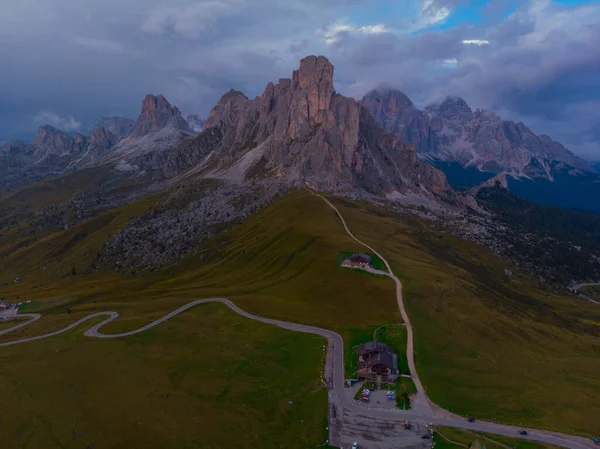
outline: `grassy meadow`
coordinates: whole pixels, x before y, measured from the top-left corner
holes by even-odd
[[[250,448],[261,447],[312,448],[322,443],[327,417],[327,393],[319,379],[325,349],[323,339],[305,334],[297,334],[242,318],[221,304],[207,304],[194,309],[142,334],[114,340],[100,340],[83,337],[78,330],[27,345],[0,348],[0,396],[5,413],[0,421],[0,444],[2,448],[80,447],[109,448],[190,448],[227,447]]]
[[[71,274],[70,266],[83,266],[99,248],[99,244],[129,217],[152,206],[152,198],[104,214],[92,220],[105,224],[94,228],[87,222],[49,236],[6,257],[3,262],[14,269],[13,273],[1,273],[9,280],[18,270],[22,282],[0,285],[0,296],[19,300],[32,299],[26,311],[44,314],[43,318],[32,325],[0,338],[5,341],[59,329],[90,313],[108,310],[118,311],[122,317],[104,328],[102,332],[119,332],[137,328],[194,299],[209,297],[228,297],[248,311],[285,320],[308,323],[335,329],[350,343],[350,335],[364,335],[369,341],[377,324],[400,321],[394,298],[394,286],[391,280],[367,276],[357,271],[340,269],[336,264],[336,254],[345,249],[360,251],[361,247],[347,237],[335,216],[322,200],[304,193],[287,197],[206,244],[199,255],[186,258],[180,264],[154,273],[120,274],[104,271]],[[34,389],[35,379],[43,372],[55,369],[60,377],[77,370],[65,360],[36,369],[43,360],[42,354],[56,351],[54,344],[61,337],[0,349],[5,375],[17,380],[26,371],[30,372],[31,382],[3,382],[7,387],[0,391],[0,401],[7,407],[19,409],[23,416],[43,414],[54,401],[74,411],[64,419],[57,419],[52,426],[40,426],[31,439],[26,432],[15,435],[15,442],[29,448],[61,431],[61,442],[70,442],[71,427],[82,418],[73,413],[78,410],[95,411],[86,431],[96,441],[102,430],[118,429],[122,419],[109,419],[117,398],[146,406],[148,385],[135,383],[136,378],[152,379],[167,368],[150,365],[131,357],[131,346],[142,358],[147,342],[165,349],[160,352],[172,362],[172,370],[179,371],[179,364],[194,363],[203,365],[204,373],[194,372],[193,376],[205,389],[213,382],[215,389],[222,390],[217,372],[228,377],[232,390],[241,389],[249,382],[268,385],[275,398],[290,397],[315,423],[292,431],[274,432],[274,428],[287,429],[283,418],[270,424],[259,416],[280,416],[282,409],[265,409],[265,402],[252,395],[232,396],[228,411],[212,418],[220,402],[219,395],[183,396],[177,405],[185,404],[185,413],[164,412],[174,416],[165,425],[183,447],[200,447],[196,423],[205,418],[215,447],[246,447],[247,432],[232,429],[255,426],[257,435],[271,434],[262,447],[312,447],[322,441],[327,410],[325,390],[303,397],[318,386],[323,354],[320,340],[311,350],[303,335],[273,329],[298,346],[281,356],[286,345],[273,337],[274,358],[294,369],[301,365],[305,367],[294,385],[288,383],[289,370],[276,368],[278,363],[262,364],[256,335],[245,330],[251,325],[241,318],[240,335],[245,335],[246,344],[230,335],[232,326],[224,314],[212,314],[206,319],[211,322],[210,333],[202,331],[204,321],[192,326],[177,327],[171,324],[190,315],[200,319],[212,305],[206,305],[138,336],[108,341],[85,338],[80,332],[92,324],[84,325],[69,336],[69,347],[64,349],[65,358],[101,369],[102,379],[121,378],[125,369],[125,381],[99,386],[97,376],[77,375],[77,389],[95,394],[81,397],[75,408],[69,395],[56,394],[43,401],[22,401],[23,394],[30,397],[51,388],[52,377]],[[236,364],[219,356],[208,357],[199,349],[206,345],[217,347],[226,341],[231,358],[257,358],[256,365],[265,369],[255,369],[246,377],[235,376]],[[163,413],[153,417],[156,406],[147,405],[138,421],[146,423],[147,441],[161,438]],[[140,433],[133,429],[119,440],[116,435],[108,447],[137,440]],[[81,236],[76,245],[62,252],[61,243],[70,239],[74,233]],[[200,407],[194,422],[185,418],[193,407]],[[45,259],[49,260],[44,271],[35,267]],[[302,423],[304,415],[295,415],[288,419]],[[33,269],[27,270],[24,260],[34,261]],[[176,341],[179,349],[171,351],[170,341]],[[10,427],[25,425],[20,421],[10,423]],[[264,393],[256,387],[257,396]],[[105,394],[112,390],[114,398]],[[140,339],[144,344],[132,344]]]
[[[334,329],[344,337],[347,375],[352,371],[352,347],[373,338],[373,331],[382,324],[401,323],[392,280],[338,267],[336,260],[339,253],[365,250],[346,235],[337,216],[321,199],[307,192],[292,193],[201,246],[198,254],[184,258],[178,264],[152,273],[118,274],[104,268],[87,274],[82,268],[89,264],[105,240],[130,218],[153,208],[158,200],[153,197],[105,213],[69,229],[50,234],[17,249],[12,247],[0,256],[0,297],[16,300],[33,299],[28,311],[45,314],[41,320],[10,335],[0,336],[0,342],[57,329],[93,312],[115,310],[122,316],[102,330],[106,333],[135,329],[196,298],[227,297],[251,313]],[[417,367],[428,394],[437,404],[460,414],[586,435],[597,430],[594,414],[600,394],[600,310],[595,305],[550,294],[512,266],[513,278],[504,276],[505,263],[482,247],[434,231],[412,216],[396,216],[363,203],[333,198],[354,234],[380,251],[403,282],[405,299],[415,334]],[[203,369],[193,372],[204,386],[237,369],[232,360],[267,353],[293,367],[303,361],[308,365],[293,385],[276,361],[250,373],[247,378],[231,376],[231,389],[243,388],[245,382],[269,384],[273,395],[281,399],[315,389],[322,361],[319,342],[272,328],[283,339],[300,346],[284,358],[282,344],[264,345],[258,334],[249,331],[242,343],[227,310],[211,314],[209,320],[177,328],[177,321],[202,320],[213,306],[207,304],[147,332],[124,340],[99,341],[84,338],[78,330],[69,336],[0,349],[3,370],[14,379],[24,375],[21,366],[30,367],[29,383],[2,382],[0,403],[27,415],[43,417],[48,403],[67,408],[70,400],[66,394],[54,396],[43,404],[22,397],[34,398],[36,381],[51,368],[72,376],[79,358],[102,372],[103,382],[123,376],[124,382],[99,388],[97,376],[77,376],[79,392],[88,392],[73,409],[96,410],[94,422],[107,431],[122,424],[109,416],[115,409],[114,396],[147,408],[144,420],[120,419],[129,424],[151,419],[145,435],[160,439],[163,432],[181,436],[182,447],[192,447],[197,421],[186,420],[192,409],[210,424],[213,447],[244,446],[247,434],[230,430],[248,425],[265,412],[265,404],[252,395],[237,396],[237,406],[213,420],[219,399],[193,390],[178,403],[188,414],[173,413],[162,427],[152,417],[163,400],[149,394],[146,380],[183,365],[200,363]],[[323,418],[317,425],[288,432],[303,440],[296,445],[288,439],[276,447],[305,447],[313,442],[307,434],[323,424],[326,414],[326,394],[316,391],[306,406]],[[54,428],[39,426],[38,436],[72,435],[72,422],[57,420]],[[206,357],[202,346],[218,337],[219,344],[228,345],[229,359]],[[149,356],[143,363],[132,356],[131,347],[144,358],[146,343],[172,364],[168,368]],[[43,366],[43,356],[57,351],[65,359],[58,365]],[[260,417],[255,435],[265,435],[274,428]],[[402,346],[402,331],[385,330],[391,340]],[[241,319],[244,329],[260,325]],[[29,441],[26,432],[17,437],[24,444]],[[282,410],[270,408],[273,417]]]
[[[597,399],[600,395],[600,309],[595,305],[540,289],[537,283],[484,248],[433,230],[413,216],[396,216],[365,203],[331,198],[345,218],[354,234],[380,251],[403,282],[404,298],[414,331],[416,365],[428,395],[437,404],[458,414],[520,425],[550,429],[589,436],[597,432]],[[504,268],[511,268],[514,274],[510,279],[504,275]]]

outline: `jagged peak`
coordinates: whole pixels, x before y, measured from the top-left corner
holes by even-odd
[[[300,88],[304,88],[317,80],[321,82],[330,83],[333,87],[333,81],[334,67],[330,61],[324,56],[320,55],[320,56],[311,55],[304,58],[300,61],[299,69],[294,72],[294,78],[298,80]]]
[[[147,94],[142,103],[142,114],[149,111],[156,110],[154,109],[167,110],[172,109],[172,106],[162,94],[155,96],[151,94]]]
[[[370,91],[364,96],[360,102],[364,104],[367,103],[376,103],[381,104],[384,109],[411,108],[415,106],[408,96],[399,90],[392,87],[379,87]]]
[[[36,135],[40,135],[48,133],[56,133],[67,134],[63,132],[65,131],[60,130],[60,129],[48,124],[44,124],[44,125],[39,126],[38,131],[37,129]]]
[[[229,90],[229,91],[222,96],[219,102],[219,103],[233,99],[240,99],[247,100],[248,98],[244,93],[238,90],[232,89]]]

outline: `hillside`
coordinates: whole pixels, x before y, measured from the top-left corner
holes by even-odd
[[[561,297],[539,289],[536,282],[514,268],[512,278],[505,275],[506,264],[484,248],[433,230],[418,218],[396,214],[362,203],[333,198],[356,235],[380,249],[404,282],[407,305],[415,329],[417,365],[431,399],[460,414],[585,434],[594,432],[592,392],[600,390],[595,374],[600,367],[599,342],[600,311],[591,304]],[[116,223],[90,231],[72,247],[67,247],[47,270],[35,270],[23,275],[22,282],[2,286],[2,297],[35,299],[30,308],[50,315],[12,337],[59,327],[95,310],[117,310],[123,317],[106,328],[107,333],[135,328],[191,299],[212,296],[229,297],[253,313],[286,320],[297,321],[335,329],[346,337],[346,346],[369,336],[377,325],[399,319],[392,286],[388,280],[339,269],[335,264],[337,252],[359,250],[343,231],[335,214],[317,197],[301,192],[286,196],[217,237],[203,242],[198,253],[156,273],[117,274],[105,268],[88,274],[68,273],[68,268],[84,254],[99,251],[103,236]],[[43,239],[5,260],[7,267],[17,260],[33,260],[37,251],[46,247]],[[75,232],[76,227],[56,233],[61,240]],[[63,276],[50,275],[54,269],[64,270]],[[125,206],[132,213],[141,206]],[[83,389],[93,388],[81,379]],[[548,389],[554,389],[555,394],[547,396]]]

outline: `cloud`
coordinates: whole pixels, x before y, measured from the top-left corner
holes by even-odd
[[[419,30],[430,27],[433,25],[444,22],[449,16],[452,10],[447,6],[433,0],[423,0],[419,19],[415,26],[415,30]]]
[[[600,109],[600,52],[596,43],[600,41],[600,4],[561,4],[546,0],[495,0],[484,5],[460,0],[404,0],[377,2],[370,0],[166,0],[55,0],[50,6],[46,0],[6,1],[0,8],[0,61],[11,61],[0,69],[0,140],[8,136],[28,137],[36,130],[33,118],[48,110],[47,117],[57,116],[55,123],[88,124],[100,115],[119,115],[134,118],[139,114],[140,102],[147,93],[161,93],[183,110],[206,116],[221,95],[231,88],[243,90],[249,97],[261,94],[267,82],[290,76],[301,58],[309,54],[324,54],[334,63],[336,91],[359,98],[369,89],[384,84],[400,88],[419,106],[449,94],[462,96],[474,107],[483,107],[524,121],[527,125],[588,154],[596,143]],[[480,14],[481,20],[466,20]]]
[[[79,45],[95,51],[101,52],[110,53],[120,54],[125,52],[124,47],[120,43],[113,41],[93,38],[73,37],[73,42]]]
[[[475,39],[468,39],[466,40],[462,40],[462,43],[468,45],[475,45],[479,46],[483,45],[487,45],[490,43],[489,40]]]
[[[177,33],[191,39],[197,39],[205,32],[215,25],[219,19],[225,18],[240,13],[241,4],[235,4],[238,2],[227,2],[218,0],[196,3],[192,3],[177,7],[165,6],[159,7],[151,11],[143,23],[141,29],[147,33],[162,34]]]
[[[333,44],[337,42],[343,34],[372,35],[392,32],[386,26],[382,24],[358,26],[352,26],[342,22],[338,22],[324,29],[317,29],[317,35],[327,44]]]
[[[82,123],[75,119],[71,116],[67,117],[62,117],[55,113],[50,111],[41,111],[33,117],[33,122],[37,125],[50,125],[63,131],[68,132],[79,130],[82,126]]]

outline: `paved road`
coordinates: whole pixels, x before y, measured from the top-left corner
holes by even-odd
[[[589,302],[596,304],[600,304],[600,302],[578,292],[580,288],[584,287],[595,286],[600,286],[600,283],[582,283],[576,285],[571,288],[571,290],[577,293],[579,293],[580,297],[588,301]]]
[[[86,336],[100,338],[119,338],[138,334],[158,325],[175,316],[201,304],[217,302],[224,304],[237,313],[247,318],[293,331],[318,335],[327,339],[328,347],[324,375],[324,379],[331,393],[329,399],[367,419],[398,421],[408,419],[415,423],[439,425],[484,432],[537,441],[573,449],[597,448],[590,439],[542,430],[528,429],[528,436],[517,435],[518,427],[480,421],[469,423],[466,419],[453,415],[438,407],[432,407],[426,396],[414,365],[412,335],[412,329],[402,301],[401,283],[393,273],[387,261],[372,248],[354,237],[349,230],[339,211],[327,200],[321,196],[338,213],[348,234],[380,257],[390,273],[380,272],[395,280],[399,307],[408,332],[407,356],[413,379],[421,397],[426,401],[411,410],[369,408],[369,406],[356,401],[347,394],[345,387],[344,364],[344,348],[342,336],[332,331],[302,324],[286,322],[257,316],[244,311],[226,298],[210,298],[193,301],[160,318],[144,326],[132,331],[116,334],[102,334],[100,328],[118,318],[120,314],[112,311],[95,313],[83,318],[60,330],[42,335],[1,343],[0,347],[19,344],[43,339],[69,331],[94,318],[104,316],[108,317],[84,332]],[[29,317],[33,319],[3,331],[0,335],[16,330],[40,318],[38,314],[12,315],[17,318]]]
[[[340,405],[368,419],[372,418],[395,421],[409,419],[415,423],[441,425],[528,439],[553,444],[571,449],[595,448],[592,442],[582,438],[528,428],[529,436],[522,437],[517,434],[517,427],[484,422],[469,423],[466,419],[458,417],[450,417],[424,410],[375,409],[356,401],[347,394],[345,387],[343,353],[344,349],[342,336],[330,330],[256,316],[244,311],[226,298],[208,298],[194,301],[183,306],[155,321],[132,331],[116,334],[102,334],[99,328],[120,317],[117,312],[99,312],[83,318],[60,330],[41,335],[8,342],[0,343],[0,347],[19,344],[38,340],[61,334],[77,327],[89,320],[103,316],[108,317],[84,332],[85,336],[100,338],[119,338],[138,334],[158,325],[175,316],[201,304],[218,302],[224,304],[237,313],[247,318],[293,331],[314,334],[328,339],[328,349],[324,377],[335,401]],[[20,324],[2,332],[6,333],[24,326]],[[25,315],[14,315],[18,318]]]
[[[582,284],[577,284],[571,288],[573,291],[577,292],[580,288],[584,287],[593,286],[599,286],[600,284],[600,283],[580,283]]]
[[[20,314],[16,313],[18,314],[3,315],[2,318],[6,318],[7,320],[15,318],[29,318],[31,319],[20,324],[4,330],[0,331],[0,336],[8,333],[20,328],[28,325],[35,321],[39,320],[42,316],[39,314]]]
[[[411,376],[417,390],[417,394],[413,398],[411,402],[411,406],[413,410],[429,414],[434,414],[418,374],[414,361],[414,353],[413,332],[411,324],[404,306],[402,292],[402,285],[399,279],[394,275],[390,265],[386,259],[373,248],[369,245],[355,237],[350,230],[345,220],[339,211],[331,202],[321,195],[315,194],[322,199],[336,212],[342,223],[348,235],[354,240],[369,250],[380,258],[386,266],[387,272],[378,270],[368,267],[366,270],[375,274],[383,275],[391,278],[395,282],[396,290],[397,303],[407,331],[407,342],[406,355]]]

